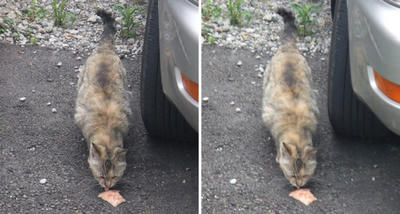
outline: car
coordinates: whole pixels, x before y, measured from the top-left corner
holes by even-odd
[[[336,133],[342,136],[364,138],[380,138],[389,136],[393,134],[400,135],[400,32],[400,25],[396,22],[400,22],[400,0],[332,0],[333,25],[329,61],[328,94],[328,113],[331,124]]]
[[[199,54],[200,16],[198,0],[149,0],[148,9],[143,48],[141,74],[140,101],[142,119],[145,127],[151,136],[162,139],[177,140],[190,140],[197,141],[198,134],[199,94]]]

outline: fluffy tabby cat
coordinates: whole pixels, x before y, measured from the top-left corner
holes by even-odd
[[[103,32],[99,47],[95,50],[87,60],[83,70],[79,73],[78,88],[78,92],[75,110],[75,122],[82,131],[89,148],[89,153],[88,162],[94,178],[98,181],[101,186],[107,189],[115,185],[121,179],[126,167],[126,162],[125,158],[127,150],[123,148],[123,137],[128,130],[128,119],[131,114],[129,103],[130,92],[127,91],[126,72],[119,58],[115,53],[113,49],[113,37],[116,31],[114,24],[114,20],[110,13],[103,10],[98,10],[96,14],[102,18],[103,24]]]
[[[276,145],[277,155],[276,160],[279,164],[285,176],[293,186],[299,188],[305,185],[314,173],[317,164],[316,159],[316,150],[312,145],[312,134],[316,131],[317,123],[318,110],[311,84],[311,70],[307,63],[306,59],[300,54],[295,45],[295,38],[296,28],[293,15],[290,11],[280,8],[277,13],[282,16],[284,20],[285,26],[282,39],[283,45],[272,59],[266,70],[264,78],[263,114],[262,115],[264,122],[269,129],[274,139]]]

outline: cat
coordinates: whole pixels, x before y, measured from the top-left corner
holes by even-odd
[[[277,12],[282,16],[285,24],[282,39],[283,45],[272,58],[265,72],[263,86],[264,93],[263,98],[263,110],[262,115],[264,123],[271,133],[275,142],[277,153],[276,160],[290,184],[298,188],[303,187],[314,173],[317,165],[316,156],[317,151],[312,145],[312,136],[316,129],[318,123],[317,119],[319,112],[315,98],[315,94],[311,86],[311,70],[306,60],[297,49],[295,43],[295,38],[296,28],[292,12],[280,7]]]
[[[113,37],[116,32],[115,21],[111,14],[100,9],[95,13],[102,18],[103,24],[103,31],[99,46],[91,55],[87,60],[83,70],[78,75],[79,78],[77,86],[78,92],[76,102],[74,119],[76,124],[80,128],[87,143],[89,150],[88,163],[94,178],[98,181],[101,186],[107,190],[115,185],[121,178],[126,168],[126,158],[127,149],[123,149],[123,137],[127,134],[129,123],[129,118],[131,114],[130,104],[130,93],[127,88],[126,72],[119,58],[113,49]]]

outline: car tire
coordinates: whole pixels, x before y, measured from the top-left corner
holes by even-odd
[[[163,139],[174,140],[196,140],[198,135],[196,131],[192,129],[177,109],[168,99],[164,93],[162,88],[160,66],[159,30],[158,19],[158,0],[149,0],[148,8],[148,12],[145,31],[142,60],[140,96],[140,103],[142,119],[147,130],[150,136]]]
[[[330,121],[333,128],[336,133],[343,136],[350,137],[362,138],[366,139],[371,138],[378,138],[390,135],[391,133],[377,118],[371,111],[357,96],[354,92],[352,86],[350,70],[349,49],[348,24],[347,11],[347,0],[337,0],[335,7],[334,17],[331,41],[331,45],[329,62],[328,97],[328,112]]]

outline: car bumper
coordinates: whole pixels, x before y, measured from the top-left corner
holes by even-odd
[[[349,36],[350,63],[352,84],[354,92],[365,102],[385,126],[395,133],[400,135],[400,103],[394,101],[381,92],[376,83],[374,75],[374,70],[386,79],[396,84],[400,84],[400,26],[398,23],[400,20],[400,8],[394,6],[382,0],[347,0],[348,10]]]
[[[199,64],[198,59],[198,51],[200,27],[200,20],[199,7],[195,5],[187,0],[160,0],[159,3],[160,54],[160,59],[161,75],[163,90],[166,95],[177,108],[191,126],[198,132],[198,115],[199,103],[186,92],[182,80],[181,73],[197,84],[199,83],[198,68]]]

